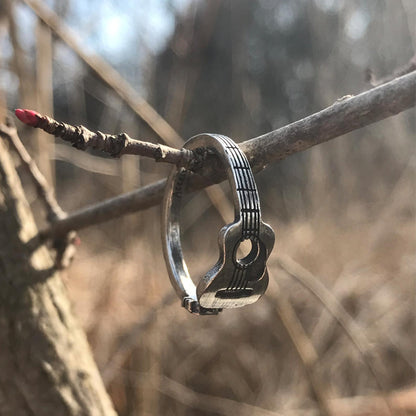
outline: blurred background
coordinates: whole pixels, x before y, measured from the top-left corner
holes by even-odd
[[[413,109],[274,164],[256,176],[265,220],[277,231],[277,243],[269,261],[270,289],[258,303],[242,309],[228,310],[216,317],[196,317],[183,311],[170,286],[162,254],[160,238],[160,206],[80,231],[81,245],[71,266],[63,274],[76,314],[85,330],[104,380],[119,415],[306,415],[325,414],[328,403],[338,406],[336,414],[354,414],[356,397],[383,398],[383,392],[407,391],[415,383],[415,277],[416,267],[415,186],[415,113]],[[392,1],[334,0],[155,0],[141,1],[89,0],[0,1],[0,110],[3,119],[7,109],[31,108],[72,124],[78,124],[107,133],[127,132],[131,137],[155,142],[162,140],[79,54],[96,62],[95,55],[101,56],[144,99],[185,139],[202,132],[220,132],[239,142],[269,132],[329,106],[340,97],[372,88],[369,79],[384,78],[409,61],[415,53],[416,2],[409,0]],[[48,180],[56,186],[57,199],[67,213],[165,177],[171,167],[128,155],[118,160],[92,152],[82,152],[18,123],[20,136]],[[227,198],[216,200],[216,208],[204,191],[189,197],[183,207],[183,241],[192,276],[199,277],[213,265],[218,255],[217,231],[232,214],[227,184],[220,186]],[[54,11],[58,28],[76,34],[78,51],[38,19],[33,7],[40,3]],[[29,179],[21,176],[40,226],[45,224],[44,214]],[[346,331],[326,307],[335,296],[342,319],[347,319]],[[323,285],[329,290],[328,299],[316,292]],[[167,137],[168,144],[179,147],[178,138]]]

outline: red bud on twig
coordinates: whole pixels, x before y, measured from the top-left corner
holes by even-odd
[[[30,110],[22,109],[16,109],[15,112],[16,117],[21,121],[26,124],[33,127],[37,127],[40,120],[42,116],[38,113],[34,111]]]
[[[116,135],[105,134],[98,131],[93,132],[81,125],[75,126],[55,120],[51,117],[44,115],[32,110],[24,109],[15,109],[15,115],[20,121],[32,127],[41,129],[47,133],[71,143],[76,149],[85,150],[89,147],[94,149],[103,151],[114,157],[119,157],[125,154],[130,154],[139,155],[152,158],[156,160],[175,164],[179,163],[183,165],[187,164],[192,160],[194,156],[192,152],[184,149],[179,150],[162,145],[132,139],[127,134],[123,133]]]

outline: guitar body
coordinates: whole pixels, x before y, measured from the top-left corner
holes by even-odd
[[[219,259],[215,266],[202,278],[197,287],[197,295],[200,305],[206,308],[235,308],[256,302],[265,293],[269,281],[266,263],[274,243],[274,233],[269,225],[262,222],[260,226],[259,236],[248,238],[251,242],[251,250],[246,257],[239,259],[237,253],[240,243],[245,240],[242,236],[242,223],[238,222],[224,227],[219,234],[219,246],[220,252]]]

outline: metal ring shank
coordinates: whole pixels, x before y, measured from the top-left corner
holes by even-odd
[[[193,137],[185,143],[184,148],[191,150],[199,148],[208,148],[214,150],[221,160],[227,173],[233,194],[235,210],[235,220],[233,224],[238,224],[241,229],[241,239],[257,239],[262,225],[260,207],[257,189],[251,169],[246,157],[232,140],[227,137],[213,134],[205,134]],[[179,297],[183,300],[183,304],[190,312],[202,314],[217,314],[222,308],[204,308],[198,303],[197,289],[189,274],[182,250],[180,234],[180,211],[185,182],[190,172],[184,168],[174,168],[168,180],[164,201],[162,238],[165,258],[167,262],[170,279]]]

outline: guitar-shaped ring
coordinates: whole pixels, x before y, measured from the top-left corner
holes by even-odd
[[[256,302],[264,293],[268,284],[268,275],[266,263],[274,244],[274,233],[271,227],[262,221],[259,198],[254,177],[247,159],[236,143],[227,137],[214,134],[202,134],[189,139],[184,145],[185,149],[194,151],[202,147],[215,152],[224,166],[232,189],[235,211],[234,222],[225,226],[220,230],[218,242],[220,251],[219,260],[202,278],[196,287],[191,279],[183,256],[180,238],[179,217],[184,186],[190,171],[183,167],[175,168],[168,180],[164,201],[162,237],[165,257],[171,282],[182,301],[182,305],[190,312],[201,315],[216,314],[224,308],[235,308]],[[251,248],[248,254],[240,259],[238,255],[238,248],[246,240],[250,241]]]

